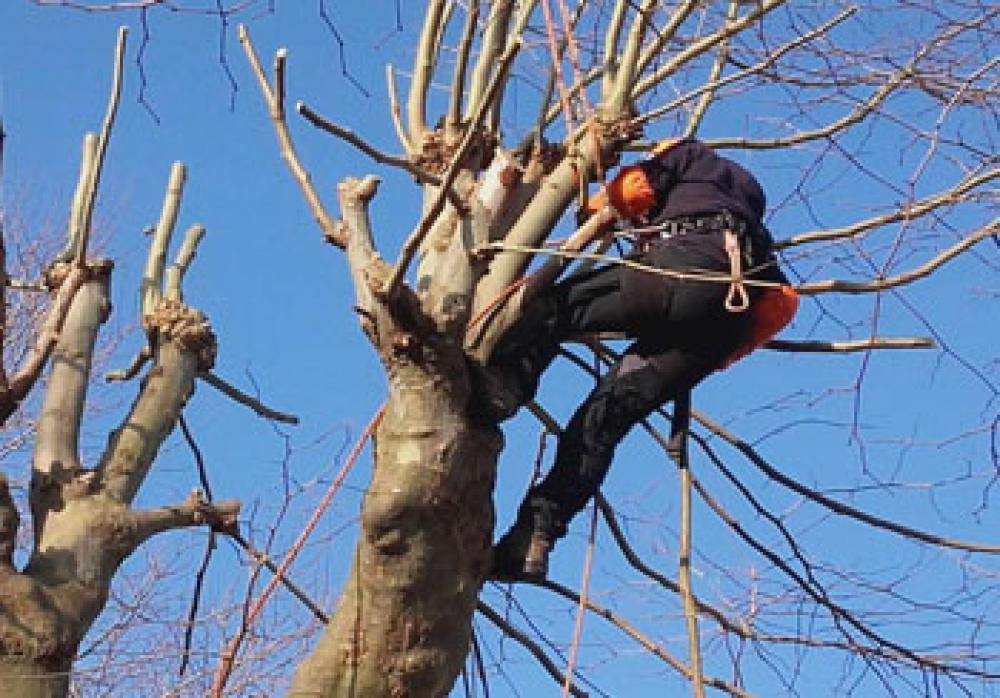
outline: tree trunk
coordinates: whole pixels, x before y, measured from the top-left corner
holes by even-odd
[[[390,369],[390,398],[376,435],[374,475],[363,501],[362,532],[340,605],[312,656],[299,667],[291,694],[315,696],[384,696],[420,698],[447,695],[460,671],[470,645],[471,622],[480,588],[488,567],[494,517],[492,499],[496,462],[501,444],[499,432],[472,424],[464,414],[468,392],[464,365],[452,366],[452,370],[410,364]]]
[[[3,695],[7,698],[60,698],[66,695],[68,688],[70,663],[54,666],[46,663],[28,659],[18,660],[8,658],[0,661],[0,684],[3,688]]]

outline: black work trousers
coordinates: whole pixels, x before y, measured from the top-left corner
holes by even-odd
[[[563,340],[587,333],[620,332],[634,341],[573,414],[560,438],[553,467],[543,481],[532,490],[524,506],[539,498],[551,505],[555,521],[553,535],[562,535],[568,522],[598,490],[609,469],[615,447],[635,423],[666,402],[688,390],[717,368],[743,342],[750,313],[731,313],[723,307],[728,288],[727,282],[681,279],[617,265],[612,265],[571,275],[534,299],[498,346],[489,362],[528,399],[534,396],[541,375],[555,357]],[[657,269],[692,272],[705,271],[729,273],[721,232],[680,236],[655,242],[649,249],[630,258]]]

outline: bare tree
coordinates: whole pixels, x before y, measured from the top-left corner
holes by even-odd
[[[412,175],[423,197],[412,231],[394,254],[380,248],[368,211],[379,202],[377,176],[346,177],[338,187],[339,218],[331,214],[296,148],[285,107],[286,50],[278,50],[271,73],[262,66],[245,28],[240,35],[277,133],[281,152],[327,242],[345,252],[361,325],[385,369],[389,396],[373,420],[376,467],[362,505],[360,540],[339,602],[315,650],[295,674],[293,695],[436,696],[450,692],[469,655],[485,674],[484,645],[473,637],[475,614],[526,649],[568,693],[601,692],[580,675],[579,637],[553,644],[524,608],[522,589],[484,586],[494,525],[493,489],[502,441],[498,431],[470,420],[469,362],[485,361],[532,293],[574,260],[628,263],[602,249],[585,252],[577,235],[553,248],[567,211],[629,151],[645,152],[663,136],[692,135],[749,162],[771,191],[770,226],[783,232],[779,247],[808,303],[796,328],[805,338],[772,342],[773,351],[859,356],[838,385],[816,384],[806,356],[783,368],[779,388],[761,393],[757,410],[770,420],[736,419],[736,427],[695,409],[692,458],[680,458],[678,523],[664,525],[661,512],[599,497],[595,514],[610,533],[608,589],[635,580],[659,609],[652,625],[604,603],[587,570],[578,589],[552,581],[527,589],[599,617],[699,696],[708,689],[743,696],[779,683],[788,694],[848,694],[868,688],[890,695],[996,694],[999,684],[995,543],[968,542],[906,514],[916,499],[925,513],[942,497],[947,514],[995,522],[989,502],[997,471],[996,351],[970,352],[969,325],[957,339],[930,313],[930,300],[994,294],[996,257],[978,244],[997,240],[997,8],[980,2],[826,3],[582,0],[572,5],[541,0],[454,3],[429,0],[416,40],[406,96],[397,97],[397,70],[387,65],[389,116],[403,151],[393,155],[299,102],[298,114],[380,164]],[[892,399],[893,385],[874,374],[878,350],[928,348],[963,388],[963,403],[948,410],[948,435],[872,439],[864,401],[890,405],[894,415],[916,408]],[[850,466],[834,477],[794,467],[812,461],[829,464],[825,438],[807,453],[786,434],[817,424],[849,443]],[[516,78],[532,88],[537,116],[524,126],[509,104]],[[920,448],[943,454],[940,472],[907,474],[907,455]],[[595,360],[571,359],[587,372],[614,354],[599,338],[582,338]],[[152,8],[162,3],[41,2],[104,9]],[[239,656],[231,643],[214,682],[220,695]],[[593,664],[621,660],[620,639],[605,641]],[[642,430],[666,455],[667,438],[654,418]],[[541,404],[530,408],[550,434],[560,427]],[[693,535],[691,510],[697,506],[713,523]],[[852,557],[862,548],[876,550],[880,565]],[[926,387],[929,401],[947,399],[948,387]],[[649,553],[670,537],[671,560]],[[640,518],[662,532],[636,534]]]
[[[31,549],[23,561],[14,553],[22,522],[6,476],[0,478],[0,682],[6,696],[66,695],[72,665],[82,639],[105,606],[113,578],[120,564],[146,540],[158,533],[184,527],[204,525],[231,532],[239,506],[235,501],[210,502],[197,490],[185,502],[144,510],[131,506],[163,442],[173,428],[199,377],[209,375],[215,356],[215,338],[204,315],[184,303],[181,284],[205,228],[190,227],[173,263],[167,266],[167,252],[176,224],[186,173],[183,163],[174,164],[141,285],[142,325],[149,343],[131,367],[116,378],[136,377],[146,362],[152,362],[131,408],[92,467],[85,464],[79,448],[79,437],[98,333],[109,312],[110,260],[88,257],[94,207],[105,154],[119,100],[125,42],[125,30],[121,31],[115,56],[114,78],[106,117],[99,133],[85,136],[80,174],[69,219],[66,246],[49,267],[38,290],[50,294],[47,316],[16,373],[0,373],[1,413],[5,421],[14,413],[47,364],[50,368],[34,433],[34,454],[26,497],[31,521]]]
[[[328,242],[345,250],[363,329],[384,364],[389,394],[373,442],[376,444],[375,470],[362,506],[363,531],[340,603],[313,655],[300,666],[292,692],[306,695],[445,695],[459,674],[471,644],[471,619],[478,605],[487,618],[510,627],[496,612],[481,604],[493,526],[491,494],[501,441],[469,419],[468,361],[484,361],[537,285],[549,282],[565,261],[551,262],[519,283],[576,198],[628,150],[649,147],[643,136],[719,133],[702,137],[714,147],[767,154],[770,167],[789,166],[799,181],[775,208],[775,220],[806,228],[811,216],[816,230],[801,230],[780,242],[786,259],[801,279],[799,293],[815,299],[819,316],[850,317],[850,310],[830,309],[823,294],[874,295],[858,335],[803,343],[782,341],[773,348],[789,351],[862,352],[929,345],[920,337],[887,337],[880,330],[883,303],[996,234],[995,61],[977,49],[997,40],[997,8],[966,2],[940,9],[934,2],[893,7],[786,7],[781,0],[724,3],[429,3],[415,52],[407,95],[400,105],[392,66],[388,68],[391,114],[403,151],[399,157],[384,152],[299,102],[295,109],[310,122],[369,154],[376,162],[408,171],[422,188],[424,202],[412,232],[395,255],[379,251],[367,210],[377,201],[378,177],[347,178],[338,187],[340,219],[331,216],[298,157],[286,122],[284,50],[278,52],[271,76],[261,66],[245,29],[241,35],[279,137],[282,152]],[[690,646],[688,661],[675,659],[649,640],[639,641],[689,680],[699,696],[706,686],[742,696],[744,649],[732,654],[730,678],[708,675],[702,668],[698,621],[716,626],[720,643],[763,648],[753,651],[759,660],[807,650],[856,658],[889,688],[898,679],[932,691],[947,683],[968,691],[999,678],[991,641],[975,641],[979,631],[995,636],[985,607],[951,619],[959,627],[937,648],[895,640],[891,627],[883,628],[869,605],[880,596],[848,569],[831,573],[801,549],[799,535],[735,474],[733,460],[743,457],[803,503],[929,548],[959,549],[977,558],[1000,552],[996,545],[958,542],[856,508],[778,471],[751,446],[711,419],[698,414],[703,433],[696,441],[733,487],[743,508],[779,533],[765,541],[720,501],[714,490],[685,473],[679,534],[683,561],[689,544],[691,487],[773,576],[773,606],[753,609],[752,622],[695,597],[682,563],[676,582],[653,570],[632,551],[606,501],[605,518],[635,569],[683,598]],[[539,90],[539,119],[515,134],[506,126],[504,97],[518,68]],[[826,176],[858,178],[880,191],[835,217],[816,190]],[[797,606],[798,627],[771,633],[755,616]],[[550,582],[545,587],[602,614],[587,596]],[[891,583],[881,590],[895,615],[922,602],[896,599]],[[574,237],[555,252],[559,260],[582,256]],[[848,594],[831,591],[831,576],[850,580]],[[852,608],[852,594],[863,588],[876,595]],[[994,434],[996,417],[971,428]],[[450,86],[440,99],[433,98],[431,84]],[[724,458],[717,453],[719,441],[736,451]],[[752,599],[760,579],[741,586]],[[822,280],[829,269],[849,277]]]

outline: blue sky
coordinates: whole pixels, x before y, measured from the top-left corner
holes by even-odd
[[[190,168],[179,228],[200,221],[208,231],[186,285],[186,299],[209,314],[220,340],[217,373],[303,420],[286,441],[261,420],[202,386],[187,413],[209,465],[217,495],[261,505],[260,520],[273,516],[287,443],[292,443],[291,478],[303,482],[332,473],[346,442],[358,434],[384,397],[383,377],[351,310],[353,296],[341,254],[324,244],[277,152],[270,124],[234,34],[209,17],[150,12],[147,43],[135,15],[94,15],[7,1],[0,6],[0,107],[8,135],[2,195],[30,226],[63,220],[74,187],[82,133],[97,128],[104,113],[116,27],[125,21],[130,33],[124,94],[107,161],[97,216],[116,264],[112,329],[125,330],[136,324],[136,285],[146,241],[140,232],[157,218],[170,164],[179,159]],[[695,405],[749,439],[788,474],[826,488],[867,488],[877,480],[897,479],[906,486],[855,490],[851,501],[890,517],[960,537],[995,538],[996,510],[973,518],[989,470],[985,435],[938,443],[983,424],[996,409],[991,387],[947,353],[872,354],[865,374],[860,416],[865,449],[848,436],[857,396],[849,389],[864,368],[860,357],[757,354],[698,389]],[[277,46],[289,46],[289,94],[395,153],[383,84],[385,61],[407,70],[420,3],[402,3],[404,32],[398,33],[393,3],[335,4],[330,15],[345,38],[347,68],[368,94],[343,77],[338,41],[314,10],[279,2],[277,12],[251,21],[251,33],[267,65]],[[995,381],[995,305],[995,247],[980,246],[984,260],[956,263],[931,283],[904,291],[960,356]],[[638,546],[667,572],[674,570],[677,507],[674,471],[639,435],[631,436],[618,454],[607,492],[626,514]],[[956,573],[948,555],[922,553],[886,536],[875,536],[804,506],[733,459],[738,471],[793,523],[813,552],[861,571],[921,564],[946,576]],[[338,178],[378,171],[385,181],[373,209],[378,244],[392,255],[412,226],[416,191],[403,176],[381,170],[348,147],[295,122],[299,151],[331,207]],[[616,603],[683,656],[682,628],[673,598],[635,591],[644,584],[623,574],[621,559],[604,540],[595,583],[603,603]],[[702,507],[695,513],[702,556],[695,583],[708,597],[724,599],[735,589],[726,576],[768,566],[744,548]],[[642,654],[591,618],[594,664],[604,664],[604,642],[615,643],[625,657],[592,673],[609,694],[660,695],[683,684],[633,655]],[[837,165],[810,182],[815,216],[825,225],[841,224],[858,207],[889,196]],[[509,427],[498,487],[499,525],[506,525],[528,477],[538,429],[523,416]],[[197,481],[189,453],[175,438],[165,450],[143,495],[150,503],[182,498]],[[785,201],[808,157],[778,160],[741,155],[762,177],[772,202]],[[559,365],[545,383],[541,399],[562,417],[587,387],[570,367]],[[326,577],[325,594],[334,590],[346,564],[352,528],[327,553],[313,549],[308,577]],[[86,446],[97,451],[116,412],[132,399],[134,385],[100,391],[106,407],[85,429]],[[350,522],[368,473],[366,462],[356,469],[324,524],[327,534]],[[839,338],[848,332],[809,301],[788,336]],[[556,557],[555,578],[577,581],[586,521],[579,521]],[[928,330],[892,296],[886,296],[882,330],[891,335],[926,335]],[[542,610],[556,643],[568,642],[570,612],[551,598],[528,592],[524,598]],[[823,300],[863,337],[875,303],[870,298]],[[526,658],[516,655],[507,667],[517,691],[498,679],[490,695],[534,695]],[[758,532],[767,528],[699,458],[703,478]],[[799,207],[788,206],[773,218],[780,236],[817,226]],[[707,122],[709,131],[742,136],[746,116],[726,112]],[[222,562],[215,592],[243,583],[244,571]],[[959,478],[967,469],[979,474],[969,482],[932,491],[920,484]],[[114,359],[119,365],[140,346],[134,331]],[[757,666],[749,685],[775,686],[765,667]],[[845,267],[827,257],[817,272],[824,278]],[[281,529],[280,541],[294,535],[296,512]],[[910,154],[884,167],[902,172]],[[140,105],[139,49],[146,83]],[[912,260],[925,259],[930,250],[918,246]],[[925,578],[915,588],[935,597]],[[821,669],[815,686],[831,687]]]

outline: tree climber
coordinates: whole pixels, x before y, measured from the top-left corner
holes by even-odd
[[[766,342],[792,319],[799,302],[773,256],[773,240],[762,222],[766,201],[761,186],[747,170],[694,139],[664,142],[647,160],[623,168],[602,193],[592,198],[584,216],[609,204],[633,226],[635,248],[629,259],[651,269],[612,264],[573,274],[534,297],[495,349],[487,368],[473,373],[476,386],[485,396],[479,417],[496,423],[504,420],[535,395],[540,376],[557,355],[560,343],[575,336],[605,332],[622,333],[634,341],[577,409],[560,437],[552,470],[525,497],[512,528],[495,544],[491,577],[498,579],[544,579],[553,542],[565,535],[570,520],[598,490],[607,473],[616,446],[634,424],[665,403],[685,393],[712,372],[726,366]]]

